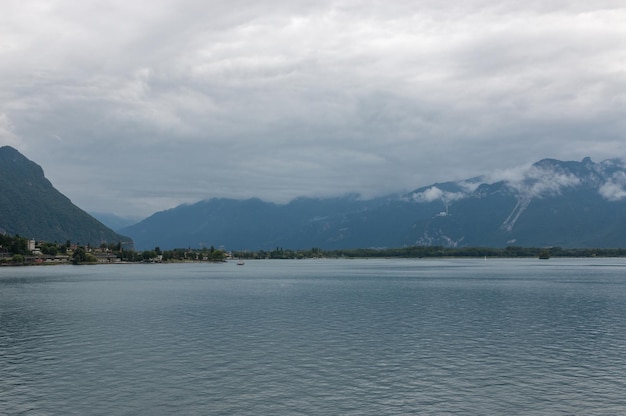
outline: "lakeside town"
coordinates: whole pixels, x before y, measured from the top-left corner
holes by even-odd
[[[67,241],[63,244],[38,241],[17,236],[0,235],[0,265],[10,266],[23,265],[66,264],[105,264],[146,262],[150,263],[190,261],[222,262],[232,257],[232,254],[220,249],[210,247],[199,249],[186,249],[162,250],[158,247],[147,251],[138,252],[130,248],[124,248],[124,244],[120,242],[111,244],[103,243],[97,247]]]

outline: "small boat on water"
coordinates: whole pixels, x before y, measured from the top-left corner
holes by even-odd
[[[237,263],[238,266],[242,266],[246,263],[242,260],[238,260]]]

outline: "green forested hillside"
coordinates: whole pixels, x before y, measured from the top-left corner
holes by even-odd
[[[128,238],[116,233],[76,206],[66,197],[54,188],[46,178],[41,167],[28,159],[11,146],[0,147],[0,231],[10,235],[18,234],[24,237],[40,240],[64,242],[68,240],[76,243],[98,245],[104,242],[110,243],[131,240]]]

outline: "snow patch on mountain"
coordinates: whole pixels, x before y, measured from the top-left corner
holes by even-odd
[[[415,245],[420,246],[429,246],[441,244],[443,243],[446,247],[459,247],[462,243],[465,237],[461,237],[458,239],[454,239],[444,234],[442,230],[434,230],[434,235],[432,235],[427,231],[418,239],[415,241]]]
[[[516,205],[512,211],[500,227],[501,230],[507,231],[511,231],[522,213],[526,210],[532,200],[532,197],[519,197]]]

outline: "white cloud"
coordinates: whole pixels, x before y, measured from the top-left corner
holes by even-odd
[[[558,195],[563,188],[569,188],[574,187],[580,184],[580,179],[574,175],[558,172],[551,169],[546,169],[533,167],[529,172],[525,182],[521,184],[510,183],[513,186],[521,185],[521,189],[529,194],[533,197],[539,197],[549,195]]]
[[[468,180],[460,181],[456,184],[467,194],[473,193],[479,186],[485,183],[484,181],[484,177],[480,177],[475,180],[467,181]]]
[[[412,199],[417,202],[426,202],[441,201],[446,205],[452,202],[463,198],[467,196],[467,194],[460,192],[454,192],[444,191],[434,185],[422,192],[413,193],[411,196]]]
[[[624,184],[620,184],[612,182],[608,182],[600,187],[599,192],[604,198],[610,201],[615,201],[623,199],[626,197],[626,189],[624,188]]]
[[[433,186],[422,192],[412,194],[413,199],[418,202],[430,202],[442,199],[444,192],[438,188]]]
[[[602,197],[610,201],[617,201],[626,198],[626,175],[622,171],[616,174],[599,188],[599,192]]]
[[[577,176],[565,172],[561,172],[551,167],[523,165],[509,169],[495,171],[487,177],[490,183],[501,181],[505,181],[509,187],[513,188],[522,196],[529,199],[534,198],[538,198],[560,194],[563,189],[574,187],[580,185],[580,180]]]

